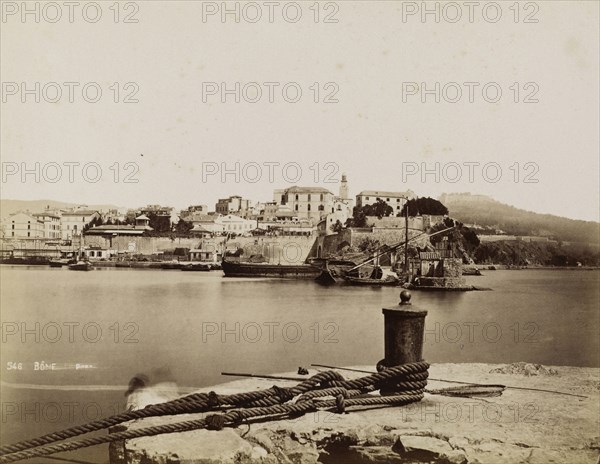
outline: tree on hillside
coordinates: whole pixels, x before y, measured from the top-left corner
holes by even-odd
[[[445,235],[450,242],[456,243],[460,252],[463,253],[463,258],[467,255],[467,260],[471,257],[478,247],[481,242],[474,231],[463,224],[448,217],[446,217],[443,221],[433,226],[429,232],[431,234],[451,227],[455,227],[452,230],[430,237],[431,244],[435,244],[441,241]]]
[[[379,198],[376,203],[362,207],[364,212],[366,216],[376,216],[380,219],[385,216],[385,217],[390,216],[393,212],[393,208],[384,201]]]
[[[448,215],[448,209],[438,200],[428,197],[419,198],[408,200],[404,205],[401,211],[397,216],[402,217],[406,216],[406,210],[408,207],[408,215],[412,217],[422,215]]]
[[[166,216],[160,216],[153,212],[148,213],[149,222],[149,226],[152,227],[154,233],[167,233],[171,231],[171,226],[170,217]]]
[[[331,230],[336,233],[337,233],[341,232],[344,226],[343,225],[340,220],[337,220],[336,223],[331,226]]]
[[[349,227],[368,227],[367,220],[367,216],[376,216],[380,219],[389,216],[393,213],[393,208],[380,198],[376,203],[360,207],[356,206],[353,209],[353,217],[347,221],[346,226]]]
[[[191,222],[180,219],[178,223],[177,223],[175,227],[175,231],[179,234],[186,235],[188,235],[190,231],[193,227],[193,225]]]
[[[102,225],[103,225],[103,221],[101,217],[97,216],[99,217],[95,217],[91,222],[85,225],[84,224],[83,232],[85,232],[90,229],[90,228],[95,227]]]
[[[346,227],[355,227],[360,228],[368,226],[367,222],[367,218],[362,208],[354,206],[353,211],[353,217],[349,218],[346,222]]]

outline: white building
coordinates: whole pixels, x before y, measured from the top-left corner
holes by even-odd
[[[235,213],[240,216],[246,216],[251,213],[252,208],[250,200],[244,199],[240,196],[235,195],[224,199],[219,199],[215,206],[215,210],[218,214],[227,215]]]
[[[256,221],[252,220],[245,219],[238,216],[232,215],[228,215],[224,216],[220,216],[214,220],[218,230],[219,227],[223,233],[230,234],[243,235],[248,233],[252,230],[256,228]]]
[[[379,200],[382,200],[388,204],[394,210],[392,214],[395,216],[401,211],[406,202],[406,198],[411,199],[417,198],[416,194],[411,190],[403,192],[377,191],[365,190],[367,191],[361,191],[356,197],[356,206],[361,207],[374,204]]]
[[[36,219],[42,223],[43,233],[43,237],[47,239],[51,239],[60,240],[62,237],[62,222],[60,213],[47,210],[41,213],[36,213],[32,214]]]
[[[25,212],[16,212],[9,216],[3,223],[4,235],[5,238],[23,239],[32,238],[40,239],[44,238],[44,223],[32,214]]]
[[[278,189],[274,191],[274,201],[279,208],[291,211],[294,216],[300,219],[308,219],[312,221],[316,224],[328,214],[334,212],[334,194],[325,188],[319,187],[302,187],[294,186],[287,189]]]
[[[63,211],[61,218],[61,234],[63,240],[68,240],[81,236],[83,230],[86,225],[90,224],[93,220],[101,217],[100,213],[96,210],[82,209],[76,209],[69,211]]]

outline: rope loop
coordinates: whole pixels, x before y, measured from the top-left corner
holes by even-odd
[[[208,394],[207,403],[210,408],[220,407],[221,403],[220,398],[218,394],[214,391],[210,391]]]
[[[209,430],[223,430],[226,421],[224,416],[219,414],[212,414],[205,417],[206,424],[206,428]]]
[[[272,388],[276,394],[279,398],[281,403],[284,403],[294,398],[295,395],[287,388],[283,388],[276,385],[275,386],[274,384]]]
[[[341,414],[345,414],[345,396],[342,394],[340,394],[336,396],[336,402],[337,412]]]

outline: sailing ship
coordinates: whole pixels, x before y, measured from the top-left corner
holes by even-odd
[[[382,279],[384,274],[373,275],[373,270],[379,268],[379,258],[387,254],[392,253],[400,249],[404,248],[405,252],[405,261],[407,261],[407,256],[406,252],[409,242],[416,240],[427,233],[423,232],[409,239],[407,233],[404,241],[390,246],[384,245],[376,249],[373,256],[357,264],[352,261],[322,259],[320,265],[322,271],[315,280],[319,283],[325,285],[329,285],[341,283],[349,283],[353,285],[398,285],[411,279],[407,268],[403,274],[396,274],[398,282],[394,283],[393,275],[389,278]],[[429,235],[429,237],[447,232],[455,228],[450,227]]]

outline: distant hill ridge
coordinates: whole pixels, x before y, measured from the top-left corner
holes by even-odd
[[[79,206],[82,204],[62,202],[51,200],[20,200],[2,199],[0,202],[0,218],[4,218],[18,211],[24,210],[22,211],[28,210],[33,213],[41,212],[48,207],[51,209],[68,209]],[[102,212],[112,209],[117,209],[122,210],[125,208],[112,205],[85,205],[87,209],[97,210]]]
[[[442,194],[439,199],[449,210],[450,216],[466,224],[473,224],[484,227],[498,229],[509,235],[528,235],[549,237],[557,240],[598,244],[600,240],[600,223],[591,221],[576,220],[548,214],[541,214],[520,209],[497,201],[485,195],[474,195],[467,193],[453,194]]]

